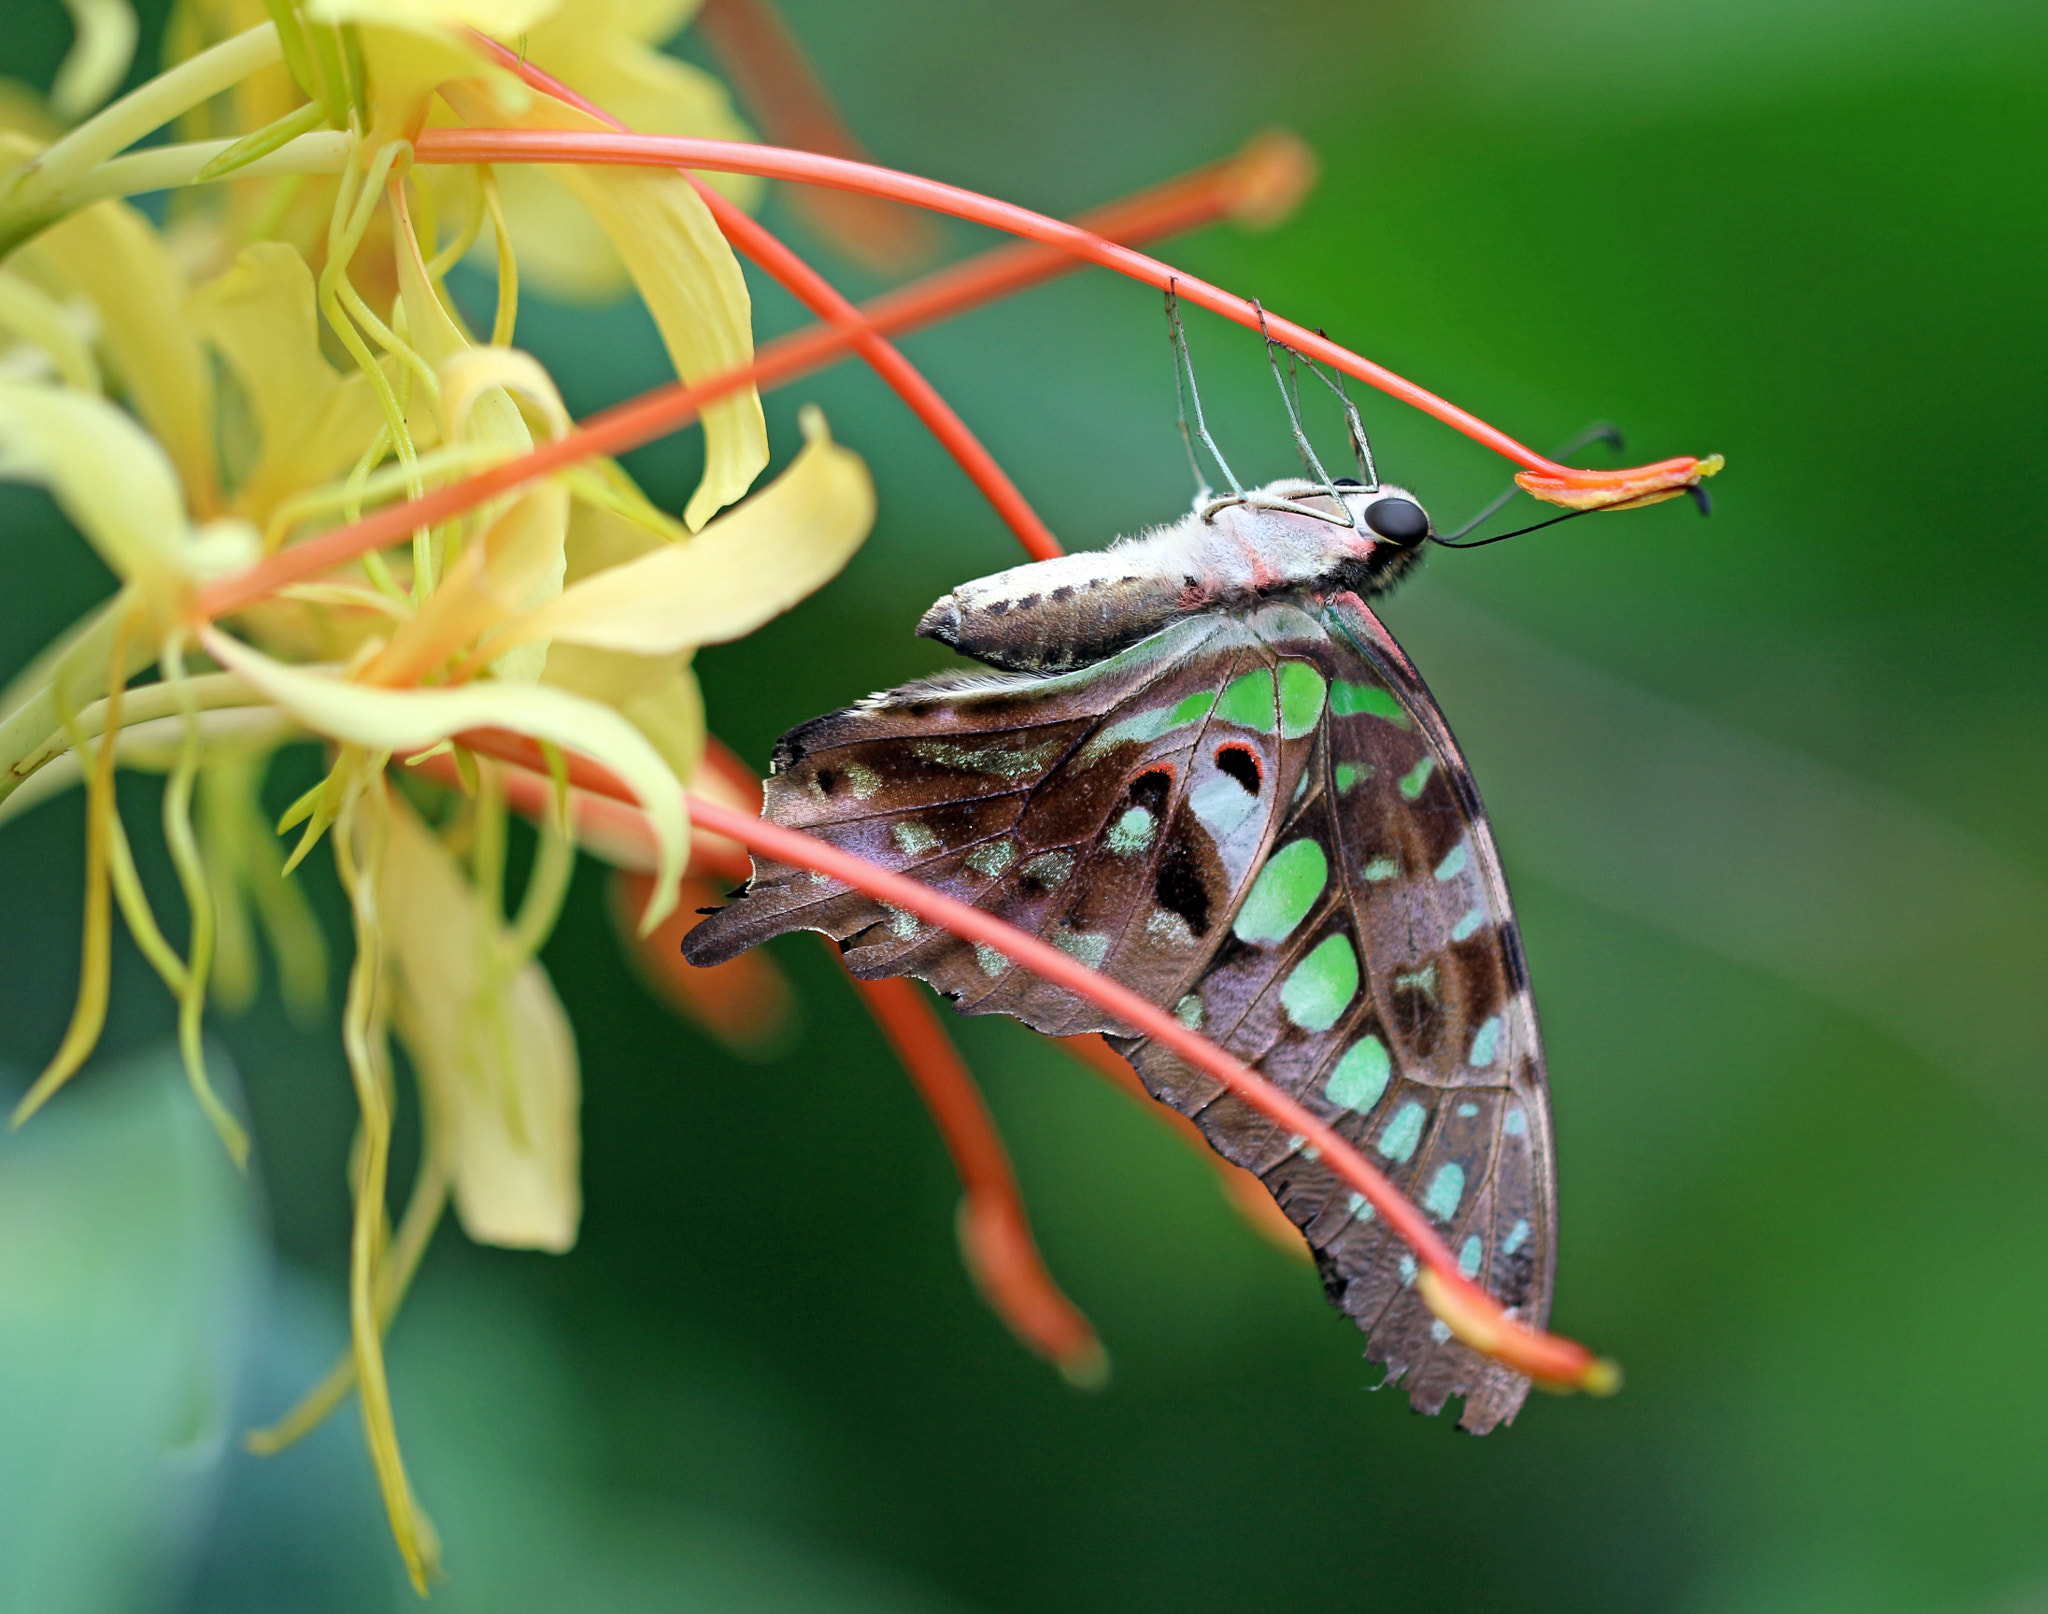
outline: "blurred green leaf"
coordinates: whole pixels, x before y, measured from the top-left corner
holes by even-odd
[[[44,1614],[93,1614],[167,1606],[174,1595],[208,1506],[230,1435],[230,1412],[262,1274],[264,1249],[252,1195],[193,1101],[174,1048],[164,1048],[117,1064],[89,1067],[35,1122],[0,1143],[0,1453],[0,1607]]]

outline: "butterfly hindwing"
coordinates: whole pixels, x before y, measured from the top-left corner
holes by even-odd
[[[1310,755],[1308,735],[1280,736],[1268,648],[1236,618],[1218,614],[1191,618],[1096,666],[1057,677],[913,685],[802,726],[783,739],[766,792],[765,814],[997,914],[1152,996],[1171,1002],[1195,975],[1258,867],[1284,801]],[[761,863],[744,896],[692,932],[690,957],[710,962],[791,928],[817,928],[843,941],[848,968],[867,978],[914,973],[950,996],[964,1013],[1009,1013],[1050,1034],[1126,1030],[1095,1007],[933,927],[812,872]],[[1194,838],[1179,827],[1202,816],[1226,832]],[[1221,765],[1202,739],[1213,731],[1230,743]]]
[[[1555,1237],[1547,1100],[1535,1022],[1497,853],[1463,761],[1422,681],[1362,602],[1343,595],[1289,597],[1185,618],[1102,663],[1057,677],[914,685],[799,727],[779,747],[765,813],[999,915],[1057,945],[1194,1025],[1335,1126],[1429,1214],[1472,1276],[1533,1324],[1547,1318]],[[1048,1033],[1110,1032],[1154,1095],[1191,1116],[1222,1155],[1258,1173],[1312,1246],[1332,1300],[1372,1336],[1369,1351],[1428,1413],[1464,1395],[1463,1427],[1482,1431],[1515,1414],[1528,1383],[1450,1338],[1413,1291],[1413,1259],[1327,1167],[1248,1106],[1078,998],[952,936],[812,872],[761,863],[745,894],[692,932],[689,957],[711,963],[790,928],[815,928],[840,939],[858,976],[920,975],[970,1013],[1007,1012]]]

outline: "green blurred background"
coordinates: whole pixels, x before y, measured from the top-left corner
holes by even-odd
[[[1611,1402],[1534,1397],[1516,1426],[1479,1442],[1409,1413],[1299,1266],[1236,1221],[1204,1166],[1127,1099],[1009,1022],[957,1027],[1009,1138],[1049,1261],[1115,1354],[1107,1393],[1077,1395],[1002,1333],[957,1264],[950,1169],[908,1086],[815,946],[777,945],[805,1003],[801,1041],[771,1064],[741,1064],[681,1027],[632,982],[589,867],[546,957],[582,1040],[588,1216],[571,1256],[512,1255],[440,1235],[391,1344],[400,1428],[452,1574],[434,1601],[457,1610],[1677,1609],[1686,1613],[2048,1609],[2048,1180],[2043,554],[2043,8],[1994,0],[1530,0],[787,4],[821,74],[880,160],[1061,213],[1102,201],[1288,124],[1315,143],[1326,176],[1292,223],[1261,237],[1217,229],[1164,247],[1168,259],[1330,333],[1544,448],[1601,416],[1627,427],[1632,459],[1725,451],[1711,522],[1676,502],[1432,561],[1385,613],[1433,684],[1478,769],[1517,894],[1550,1046],[1564,1210],[1556,1324],[1625,1362],[1629,1387]],[[409,1607],[351,1413],[273,1462],[239,1455],[234,1433],[281,1410],[342,1346],[349,1090],[333,1026],[294,1029],[273,1002],[218,1030],[260,1139],[254,1171],[238,1182],[165,1066],[170,1005],[132,951],[122,956],[105,1059],[0,1152],[0,1605],[41,1610],[359,1611]],[[905,342],[1070,545],[1090,545],[1186,506],[1157,295],[1093,272]],[[779,448],[812,398],[876,470],[881,522],[843,580],[752,640],[700,659],[715,726],[757,763],[782,727],[940,662],[909,628],[931,597],[1017,558],[999,525],[880,384],[849,366],[769,400]],[[58,1041],[74,984],[83,824],[75,795],[0,834],[0,1085],[20,1083]],[[5,488],[4,675],[109,586],[39,496]],[[662,379],[641,311],[527,304],[520,330],[583,412]],[[1292,457],[1255,339],[1199,313],[1190,326],[1217,430],[1241,473],[1284,475]],[[1382,469],[1453,521],[1493,494],[1504,468],[1432,421],[1367,400]],[[8,0],[7,70],[46,83],[69,34],[55,0]],[[692,482],[695,445],[643,450],[633,468],[673,508]],[[854,290],[870,284],[815,243],[777,196],[766,214]],[[340,945],[339,901],[318,857],[312,885]],[[763,332],[797,320],[755,277]]]

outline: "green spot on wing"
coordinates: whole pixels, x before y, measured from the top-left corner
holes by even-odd
[[[1381,856],[1373,859],[1364,864],[1361,870],[1362,877],[1369,882],[1380,882],[1395,877],[1401,871],[1398,862],[1391,857]]]
[[[1119,855],[1132,855],[1147,848],[1153,840],[1156,824],[1154,814],[1144,806],[1132,806],[1123,813],[1109,829],[1106,840],[1111,851]]]
[[[1215,706],[1217,718],[1268,734],[1274,730],[1277,718],[1275,685],[1270,669],[1257,668],[1232,681],[1223,691]]]
[[[1331,684],[1329,696],[1330,711],[1337,716],[1365,715],[1381,718],[1403,728],[1411,726],[1409,714],[1397,698],[1388,690],[1378,686],[1343,680]]]
[[[966,863],[977,872],[992,878],[1002,873],[1017,855],[1017,848],[1014,842],[1005,840],[991,842],[977,848],[966,857]]]
[[[1458,1262],[1461,1273],[1469,1280],[1477,1277],[1483,1253],[1483,1243],[1478,1235],[1470,1235],[1464,1242],[1459,1251]]]
[[[1338,763],[1334,770],[1335,786],[1339,794],[1348,793],[1358,781],[1360,777],[1360,769],[1355,765],[1348,763]]]
[[[1428,1112],[1421,1103],[1411,1100],[1402,1106],[1388,1122],[1375,1147],[1388,1159],[1404,1163],[1412,1157],[1420,1141]]]
[[[1474,1035],[1468,1060],[1469,1065],[1475,1068],[1482,1068],[1492,1065],[1497,1055],[1498,1045],[1503,1023],[1501,1017],[1496,1015],[1485,1021]]]
[[[892,838],[899,850],[908,856],[920,856],[937,848],[940,844],[939,837],[927,826],[914,820],[897,823],[892,829]]]
[[[1095,760],[1117,745],[1128,742],[1149,743],[1175,728],[1201,721],[1218,702],[1213,691],[1203,691],[1185,698],[1173,707],[1160,706],[1135,713],[1102,730],[1084,746],[1078,759],[1084,763]]]
[[[1426,756],[1399,781],[1399,791],[1403,798],[1411,802],[1417,799],[1427,784],[1436,765],[1434,757]]]
[[[1356,995],[1359,983],[1359,968],[1356,953],[1348,937],[1340,933],[1326,938],[1295,966],[1281,987],[1281,1004],[1290,1021],[1302,1029],[1321,1033],[1333,1026]]]
[[[1423,1198],[1423,1207],[1439,1221],[1448,1221],[1454,1216],[1462,1196],[1465,1183],[1465,1174],[1462,1166],[1456,1163],[1446,1163],[1436,1172]]]
[[[1384,1093],[1390,1077],[1391,1063],[1387,1049],[1377,1036],[1367,1035],[1355,1044],[1342,1056],[1326,1081],[1325,1092],[1330,1101],[1358,1113],[1370,1110]]]
[[[1281,665],[1278,680],[1280,731],[1284,738],[1298,738],[1311,732],[1320,720],[1325,700],[1326,684],[1320,672],[1307,662],[1287,661]]]
[[[1092,969],[1099,969],[1108,952],[1111,938],[1107,934],[1065,931],[1051,937],[1055,946]]]
[[[1272,854],[1263,865],[1232,927],[1238,937],[1247,942],[1276,943],[1285,939],[1302,922],[1328,885],[1328,863],[1320,844],[1306,837],[1289,843]]]
[[[1469,846],[1467,840],[1461,839],[1443,859],[1434,871],[1434,878],[1440,882],[1452,880],[1465,869],[1469,860]]]

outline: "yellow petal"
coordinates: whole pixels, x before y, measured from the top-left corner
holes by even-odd
[[[651,657],[557,642],[551,646],[544,680],[551,685],[602,703],[619,711],[650,741],[680,779],[694,782],[704,749],[705,723],[701,693],[684,653]]]
[[[861,457],[831,441],[821,413],[810,407],[803,416],[808,445],[773,484],[687,542],[669,545],[580,581],[517,626],[517,633],[647,656],[741,637],[797,602],[837,574],[868,533],[876,511],[872,482]]]
[[[711,76],[640,41],[665,39],[681,21],[662,17],[619,19],[614,6],[580,5],[541,24],[525,40],[530,59],[628,127],[640,132],[744,140],[753,135],[734,111],[727,89]],[[625,264],[595,220],[543,168],[503,164],[497,173],[523,271],[552,296],[596,302],[623,294],[631,283]],[[752,176],[706,175],[707,180],[742,206],[757,202],[763,185]]]
[[[425,604],[358,673],[363,682],[392,688],[417,683],[475,643],[494,627],[558,589],[562,566],[562,533],[566,523],[567,492],[558,486],[543,485],[515,502],[480,539],[472,539]],[[539,654],[518,658],[502,654],[492,663],[499,675],[530,683],[538,679],[547,661],[546,645],[527,646]]]
[[[223,523],[196,533],[187,519],[175,471],[156,440],[124,412],[96,396],[53,386],[0,381],[0,478],[47,486],[67,515],[119,576],[135,581],[161,617],[177,609],[188,584],[251,564],[258,552],[253,528]]]
[[[603,706],[546,686],[487,682],[446,689],[390,690],[371,688],[324,672],[285,666],[211,627],[199,634],[208,654],[316,732],[375,751],[410,753],[472,728],[501,728],[576,751],[606,766],[624,782],[649,819],[660,847],[662,879],[646,922],[651,928],[673,904],[673,888],[686,860],[688,827],[678,778],[651,744],[625,718]]]
[[[410,138],[424,121],[434,93],[445,80],[460,78],[474,81],[479,93],[499,116],[511,115],[532,102],[532,92],[514,75],[485,58],[462,32],[470,28],[511,43],[556,8],[557,0],[309,0],[304,12],[311,23],[353,23],[367,69],[375,144],[391,138]]]
[[[741,269],[703,202],[683,177],[674,171],[617,166],[550,165],[546,171],[587,208],[619,251],[656,322],[676,370],[688,382],[747,364],[752,359],[751,304]],[[706,440],[705,476],[685,509],[685,520],[694,532],[719,509],[742,496],[769,459],[765,427],[757,392],[751,386],[706,406],[702,416]],[[605,127],[584,113],[546,96],[509,121],[516,127],[591,130]],[[461,82],[443,85],[443,96],[464,120],[485,125],[504,121],[483,95]]]
[[[164,447],[185,490],[184,504],[199,516],[211,516],[218,507],[212,430],[214,403],[210,376],[197,334],[182,315],[188,289],[184,274],[145,215],[125,203],[107,200],[72,215],[19,249],[9,263],[60,301],[82,295],[92,303],[100,321],[99,346],[134,409]]]
[[[385,942],[395,967],[397,1026],[416,1067],[432,1118],[432,1139],[449,1166],[458,1213],[471,1239],[500,1246],[565,1251],[575,1242],[580,1216],[577,1056],[571,1028],[541,964],[529,960],[505,982],[492,978],[486,962],[510,944],[503,925],[492,924],[455,859],[409,807],[394,796],[380,893]]]
[[[286,497],[339,476],[357,460],[383,422],[367,376],[339,374],[320,352],[313,275],[295,248],[281,242],[261,242],[244,249],[228,271],[194,291],[185,308],[194,327],[216,348],[245,391],[261,438],[257,457],[234,491],[236,509],[260,522]]]

